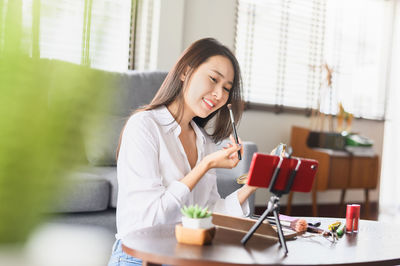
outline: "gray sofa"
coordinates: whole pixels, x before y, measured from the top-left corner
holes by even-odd
[[[138,107],[150,102],[166,76],[166,72],[149,71],[147,72],[131,71],[123,73],[113,73],[94,70],[109,75],[112,81],[109,89],[113,90],[110,105],[105,107],[102,115],[102,123],[91,133],[84,138],[83,144],[87,159],[87,164],[76,169],[68,175],[69,182],[67,187],[57,200],[52,211],[57,214],[54,221],[77,224],[98,225],[108,229],[112,232],[116,232],[115,223],[115,211],[118,190],[115,153],[121,129],[132,111]],[[257,147],[254,143],[245,141],[244,146],[245,153],[244,158],[235,169],[217,169],[218,179],[217,178],[219,194],[224,197],[241,186],[234,180],[239,176],[248,171],[253,153],[257,151]],[[251,214],[254,212],[254,194],[250,199]]]

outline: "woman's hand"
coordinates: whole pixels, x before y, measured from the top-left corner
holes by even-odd
[[[191,191],[208,170],[212,168],[232,168],[236,166],[239,162],[238,155],[237,151],[241,150],[243,153],[242,144],[237,144],[233,141],[234,144],[228,144],[228,146],[220,150],[210,154],[204,157],[202,161],[198,164],[183,178],[179,181],[187,185],[190,190]],[[230,140],[233,140],[232,136]]]
[[[243,149],[242,140],[238,137],[239,144],[242,145],[242,146],[240,150],[241,156],[243,160],[243,154],[244,156]],[[233,136],[231,135],[230,134],[230,139],[232,143],[236,143],[236,142]],[[228,147],[232,147],[232,144],[230,143],[228,143]]]
[[[235,144],[228,144],[228,147],[224,147],[223,149],[210,154],[205,157],[204,160],[206,160],[207,164],[210,168],[234,168],[239,162],[238,155],[237,151],[241,150],[241,154],[243,154],[243,150],[240,139],[239,142],[241,144],[236,144],[232,136],[231,137],[231,141]]]

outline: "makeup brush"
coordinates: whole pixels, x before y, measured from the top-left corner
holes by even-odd
[[[331,235],[331,233],[315,226],[308,224],[304,219],[305,223],[305,229],[307,232],[316,233],[322,235],[326,237]],[[281,222],[283,221],[290,222],[298,220],[297,218],[281,214],[279,214],[279,217]],[[303,220],[302,218],[301,220]]]
[[[289,228],[298,233],[304,233],[307,229],[307,222],[303,219],[293,219],[295,220],[291,221],[280,220],[281,225],[284,227]],[[266,220],[271,224],[276,225],[275,219],[271,217],[267,217]],[[254,215],[253,218],[260,218],[256,216],[258,215]]]
[[[307,232],[316,233],[324,236],[325,237],[331,236],[331,233],[328,231],[326,231],[320,228],[310,225],[308,225],[307,228]]]
[[[232,106],[233,105],[229,104],[227,106],[229,110],[231,122],[232,123],[233,131],[234,136],[236,144],[239,144],[239,140],[238,137],[235,123],[233,114],[232,110]],[[238,152],[238,159],[240,160],[242,159],[241,157],[241,153],[239,149]]]
[[[289,228],[298,233],[304,233],[307,229],[307,222],[303,219],[296,219],[292,221],[288,221],[280,220],[281,225],[285,227]],[[277,224],[276,223],[274,218],[270,218],[268,217],[267,219],[269,223],[273,224]]]

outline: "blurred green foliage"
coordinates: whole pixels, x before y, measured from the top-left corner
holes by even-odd
[[[43,212],[48,209],[64,184],[63,176],[75,166],[84,160],[83,149],[81,143],[86,130],[90,130],[89,125],[93,125],[92,117],[99,117],[93,115],[109,96],[107,90],[108,77],[100,72],[86,67],[53,60],[35,59],[30,57],[22,47],[21,19],[20,15],[22,4],[20,0],[8,1],[8,9],[4,11],[4,6],[0,10],[5,17],[0,16],[0,29],[4,30],[0,44],[0,243],[21,243],[26,240],[33,228],[41,221]]]

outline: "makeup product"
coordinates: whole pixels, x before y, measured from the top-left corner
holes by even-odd
[[[342,223],[336,231],[338,237],[342,237],[344,233],[345,229],[346,223]]]
[[[310,226],[319,227],[321,224],[321,222],[317,221],[319,222],[311,223],[309,221],[308,225]]]
[[[352,208],[352,204],[347,204],[346,211],[346,232],[348,233],[352,233],[353,231],[353,219],[354,213],[353,215],[354,209]]]
[[[340,227],[341,223],[340,221],[333,223],[328,226],[328,228],[331,232],[334,231],[335,231]]]
[[[346,233],[357,233],[358,231],[358,227],[360,216],[360,205],[358,204],[348,204],[346,210]]]
[[[323,229],[316,227],[308,225],[307,228],[307,232],[315,233],[325,236],[323,237],[328,237],[332,235],[331,232],[323,230]]]
[[[292,230],[297,232],[298,233],[304,233],[307,229],[307,222],[303,219],[296,219],[292,221],[288,221],[280,220],[282,226],[291,228]],[[275,225],[276,223],[274,218],[270,218],[268,217],[267,219],[270,224],[274,224]]]
[[[341,222],[339,221],[334,223],[333,223],[328,226],[328,229],[331,233],[333,237],[333,241],[339,240],[339,236],[337,232],[338,228],[341,226]]]
[[[306,231],[310,232],[315,233],[321,234],[326,237],[331,235],[330,232],[326,231],[315,226],[311,225],[304,220],[306,226]],[[284,221],[292,222],[298,220],[302,220],[304,219],[297,219],[297,218],[281,214],[279,214],[279,219],[280,217],[281,222]],[[319,224],[318,226],[320,225],[320,221],[315,224]]]
[[[231,122],[232,123],[233,133],[235,140],[236,144],[239,144],[239,140],[238,137],[235,123],[233,114],[232,110],[232,106],[233,105],[229,104],[227,106],[229,110]],[[239,149],[238,153],[238,157],[240,161],[242,159],[241,157],[241,153]]]

